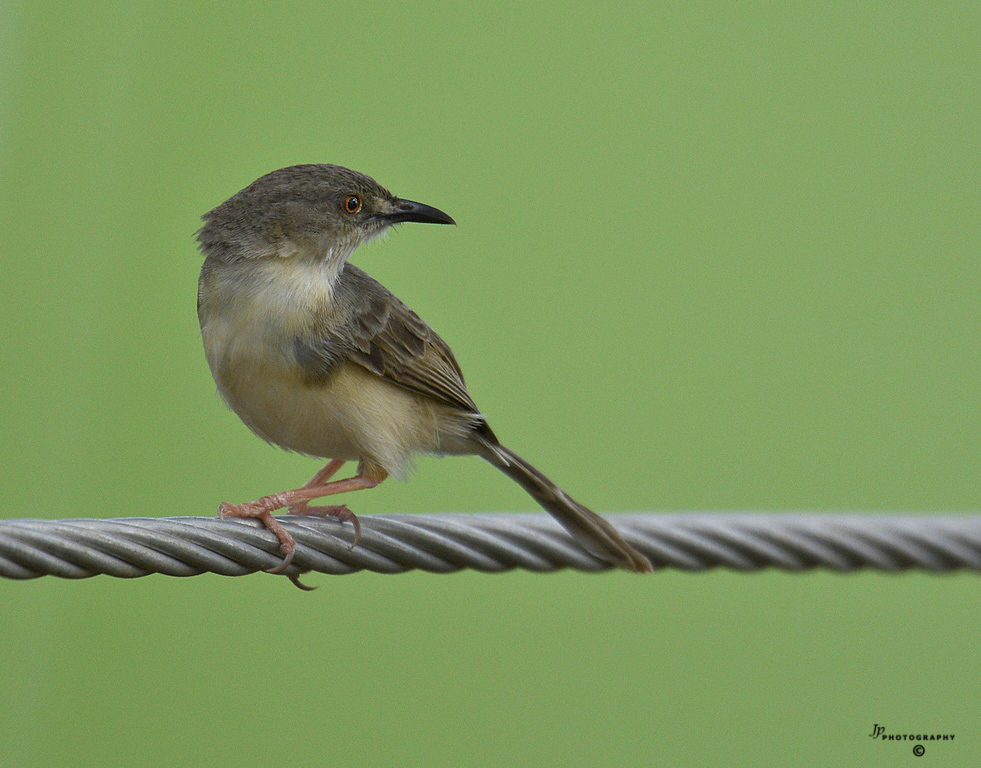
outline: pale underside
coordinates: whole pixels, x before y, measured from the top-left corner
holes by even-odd
[[[385,379],[353,360],[341,360],[323,380],[311,380],[290,341],[310,335],[311,312],[330,312],[332,275],[325,275],[319,265],[301,260],[266,260],[260,277],[253,273],[248,283],[228,278],[219,271],[201,277],[209,282],[206,300],[201,305],[203,341],[208,361],[221,396],[242,421],[260,437],[283,448],[318,457],[363,462],[367,467],[376,466],[398,478],[410,471],[413,453],[463,454],[476,452],[470,434],[479,417]]]

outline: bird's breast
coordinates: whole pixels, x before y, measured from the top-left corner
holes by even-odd
[[[199,315],[206,356],[219,393],[232,410],[260,437],[281,447],[314,456],[354,461],[364,459],[374,462],[394,476],[404,475],[415,452],[457,452],[456,446],[465,431],[465,423],[455,417],[447,419],[444,406],[377,376],[341,355],[328,375],[312,380],[296,350],[320,340],[311,335],[320,324],[317,320],[332,311],[330,291],[308,290],[309,276],[283,269],[271,283],[203,273],[199,291]]]
[[[319,264],[282,259],[268,259],[256,264],[212,266],[203,270],[199,287],[199,317],[206,357],[219,392],[231,409],[261,438],[287,449],[319,456],[352,460],[359,458],[354,443],[340,426],[333,422],[324,404],[331,401],[330,386],[309,387],[294,354],[296,339],[310,336],[318,317],[329,311],[332,294],[330,276]]]

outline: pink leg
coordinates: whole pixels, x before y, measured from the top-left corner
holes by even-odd
[[[307,488],[325,484],[346,463],[345,460],[333,459],[317,472],[302,488]]]
[[[359,466],[359,474],[351,478],[330,482],[323,481],[334,474],[343,463],[333,459],[310,482],[300,489],[265,496],[253,502],[237,505],[224,502],[219,507],[219,517],[257,518],[280,540],[280,550],[284,555],[284,562],[268,572],[280,573],[290,565],[295,553],[295,539],[272,515],[273,511],[286,507],[304,510],[310,500],[330,495],[375,487],[387,477],[387,471],[375,468],[367,472]],[[344,506],[338,508],[326,507],[330,512],[324,512],[338,517],[342,520],[351,520],[355,526],[355,545],[360,537],[360,524],[354,514]],[[313,510],[298,513],[320,514]],[[320,482],[313,486],[314,481]]]
[[[288,507],[290,514],[298,515],[331,516],[338,518],[341,522],[350,521],[355,527],[356,536],[352,548],[360,538],[360,524],[355,515],[350,511],[346,505],[335,505],[308,507],[309,501],[301,501]],[[303,489],[324,485],[343,465],[346,461],[334,459],[329,462],[309,481],[304,485]]]

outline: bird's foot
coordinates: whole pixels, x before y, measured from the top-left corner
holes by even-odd
[[[334,517],[342,523],[349,522],[353,523],[355,534],[351,548],[357,545],[361,536],[361,525],[357,516],[345,505],[309,506],[305,501],[289,506],[289,513],[295,515],[303,515],[323,517]]]
[[[239,505],[223,502],[219,507],[218,513],[220,518],[233,517],[258,519],[271,532],[280,540],[280,550],[284,556],[283,563],[266,572],[277,574],[282,573],[291,563],[294,557],[296,545],[295,539],[272,514],[273,511],[286,506],[286,501],[281,498],[282,494],[276,494],[259,499],[254,502],[250,502]]]

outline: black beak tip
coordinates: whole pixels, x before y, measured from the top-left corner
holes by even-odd
[[[408,200],[400,200],[396,203],[394,211],[386,217],[393,223],[412,222],[442,224],[456,225],[454,219],[444,212],[434,207]]]

